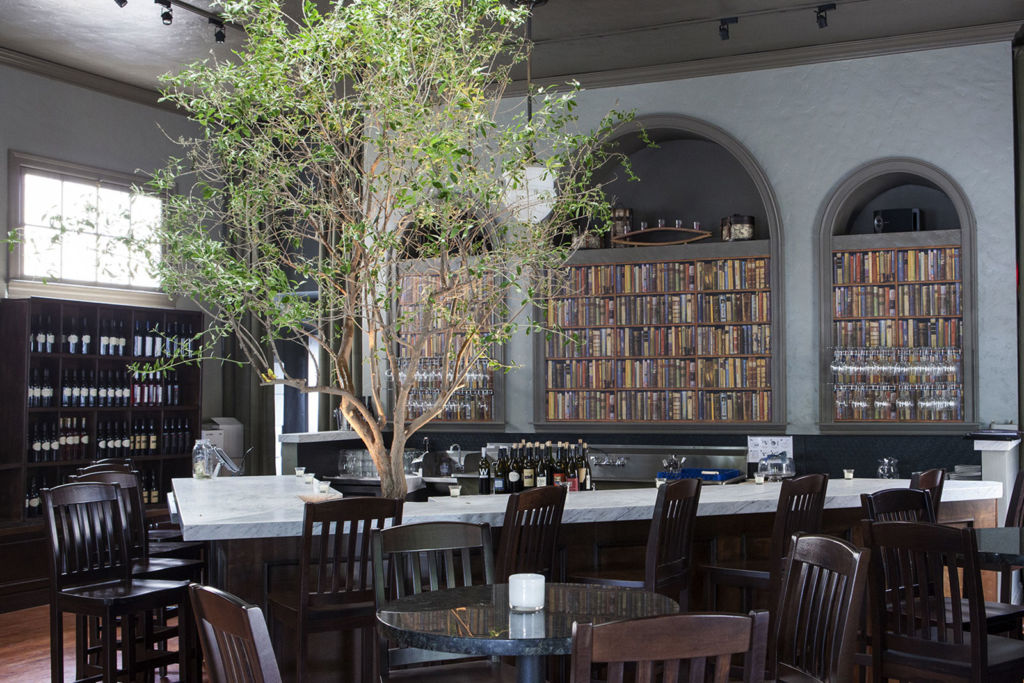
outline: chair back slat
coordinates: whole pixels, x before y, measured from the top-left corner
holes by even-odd
[[[144,502],[142,498],[140,478],[138,471],[93,471],[86,473],[81,473],[68,477],[71,482],[94,482],[110,484],[117,484],[121,490],[128,520],[127,532],[129,544],[129,554],[131,559],[140,559],[148,556],[148,538],[146,530]]]
[[[878,522],[904,521],[909,522],[936,522],[936,515],[929,491],[915,488],[904,489],[900,488],[880,490],[870,494],[861,494],[862,511],[865,519]]]
[[[948,527],[935,524],[896,521],[865,523],[865,536],[871,547],[871,580],[874,623],[882,625],[873,629],[873,651],[877,665],[891,653],[906,656],[927,658],[942,672],[942,662],[958,666],[965,662],[987,662],[987,632],[974,529]]]
[[[870,553],[837,538],[802,534],[793,539],[785,572],[780,583],[780,592],[769,642],[769,676],[833,682],[852,680],[853,659]]]
[[[366,497],[354,497],[315,503],[306,503],[304,509],[303,534],[303,548],[300,560],[300,613],[304,613],[306,609],[319,606],[332,606],[347,603],[373,603],[372,572],[370,568],[370,537],[373,530],[384,528],[387,523],[401,524],[403,501],[386,498]]]
[[[764,654],[768,631],[768,612],[754,612],[749,615],[716,613],[685,613],[598,624],[578,623],[574,625],[571,667],[571,683],[590,683],[593,664],[607,664],[608,683],[622,683],[626,663],[636,663],[635,682],[678,681],[683,673],[693,683],[728,680],[731,658],[735,654],[745,654],[744,681],[764,681]]]
[[[378,610],[387,601],[424,592],[467,586],[494,583],[495,571],[490,528],[486,523],[480,525],[458,522],[427,522],[373,531],[371,552],[373,559],[374,594]],[[383,678],[392,666],[457,659],[463,657],[447,653],[433,653],[415,648],[390,648],[386,640],[380,637],[377,650],[378,664]]]
[[[280,683],[281,678],[264,616],[259,608],[244,602],[232,595],[214,588],[191,584],[190,589],[191,602],[211,683]]]
[[[927,491],[930,495],[932,508],[936,516],[938,515],[944,483],[946,476],[945,470],[940,468],[935,468],[912,474],[909,488]]]
[[[72,483],[43,490],[45,520],[50,541],[51,561],[51,577],[55,591],[86,584],[118,580],[127,581],[130,577],[130,561],[128,550],[126,512],[118,485],[99,483]]]
[[[666,484],[659,488],[646,548],[645,571],[645,588],[665,595],[677,601],[684,612],[688,604],[688,590],[691,582],[692,562],[692,543],[702,483],[700,479],[680,479]]]
[[[527,572],[544,574],[550,580],[558,577],[553,576],[558,537],[566,496],[566,488],[561,486],[545,486],[510,495],[502,526],[497,557],[497,582],[506,582],[511,574]]]

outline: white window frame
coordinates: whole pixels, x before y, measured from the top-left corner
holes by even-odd
[[[24,275],[22,244],[17,241],[8,252],[7,296],[16,298],[38,296],[150,307],[173,308],[178,307],[176,300],[157,289],[113,284],[85,283]],[[28,171],[103,184],[128,191],[134,185],[140,185],[149,180],[143,176],[98,168],[14,151],[8,153],[8,230],[20,230],[23,223],[23,174]]]

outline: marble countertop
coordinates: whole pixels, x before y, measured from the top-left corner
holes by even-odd
[[[336,430],[332,431],[294,433],[279,434],[278,439],[279,443],[303,443],[326,442],[352,440],[361,438],[353,431],[342,431]]]
[[[227,477],[211,480],[173,479],[185,541],[297,536],[301,534],[303,502],[297,497],[311,489],[294,476]],[[640,489],[603,490],[568,494],[563,518],[563,523],[573,523],[649,519],[653,513],[656,491],[653,487]],[[502,525],[508,495],[433,497],[426,502],[406,502],[402,522],[457,521]],[[749,482],[735,485],[702,487],[698,516],[773,512],[777,504],[780,483],[757,485]],[[843,508],[860,507],[860,494],[888,488],[909,486],[909,480],[838,479],[829,481],[825,508]],[[996,499],[1003,495],[1000,482],[948,480],[943,488],[943,501]]]

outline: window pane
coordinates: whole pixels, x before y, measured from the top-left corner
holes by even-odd
[[[124,190],[107,187],[101,187],[98,192],[100,221],[99,232],[107,235],[120,236],[127,235],[130,225],[130,193]]]
[[[132,286],[150,288],[159,288],[161,283],[157,278],[155,278],[149,267],[152,262],[159,259],[161,253],[159,249],[155,244],[150,247],[151,252],[151,256],[147,258],[143,255],[132,255]]]
[[[95,234],[66,232],[63,237],[61,246],[62,258],[61,263],[62,267],[61,274],[62,279],[75,281],[92,282],[97,281],[96,263],[97,238]]]
[[[129,266],[129,253],[126,245],[116,240],[105,240],[98,254],[99,268],[98,278],[101,282],[128,285],[130,281],[128,270]]]
[[[68,230],[77,232],[86,231],[95,233],[97,225],[96,214],[98,202],[97,188],[96,184],[88,184],[77,181],[65,180],[63,188],[63,213],[65,221],[64,227]]]
[[[23,266],[24,274],[33,277],[56,278],[60,277],[60,247],[52,241],[58,236],[58,231],[46,228],[26,227],[24,232],[23,253]]]
[[[23,177],[23,222],[28,225],[49,226],[52,218],[56,217],[60,211],[61,185],[59,179],[26,172]]]

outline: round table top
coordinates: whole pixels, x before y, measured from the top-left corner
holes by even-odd
[[[576,584],[546,583],[545,608],[537,613],[515,613],[508,608],[508,584],[481,585],[426,592],[386,603],[378,612],[378,620],[385,635],[405,646],[455,653],[520,656],[567,654],[571,652],[572,625],[575,621],[598,623],[677,613],[679,605],[670,598],[640,589]]]

